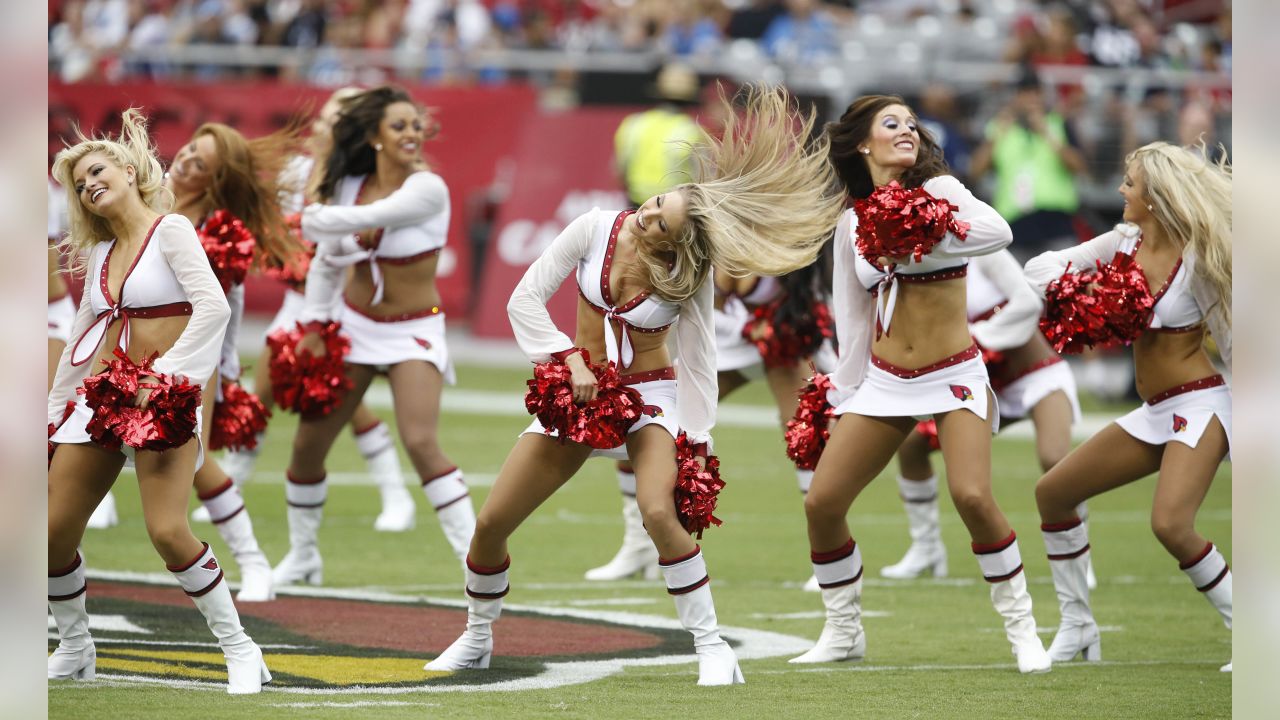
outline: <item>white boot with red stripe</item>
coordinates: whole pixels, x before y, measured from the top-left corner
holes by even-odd
[[[72,563],[65,567],[48,573],[48,604],[58,629],[59,645],[48,658],[48,680],[94,680],[96,676],[96,650],[88,626],[88,615],[85,604],[87,590],[83,560],[77,551]]]
[[[1020,673],[1038,673],[1050,671],[1052,663],[1037,633],[1036,623],[1032,611],[1032,599],[1028,592],[1016,535],[1012,530],[1008,537],[1000,542],[987,544],[972,543],[972,548],[985,578],[990,585],[991,601],[997,612],[1003,617],[1007,638],[1011,645]]]
[[[624,532],[621,546],[611,560],[603,566],[590,569],[584,575],[585,579],[593,581],[611,581],[624,579],[639,574],[646,580],[656,580],[659,576],[658,560],[659,554],[644,526],[642,515],[636,499],[636,477],[631,466],[620,466],[617,470],[617,477],[622,499],[622,514],[624,522]]]
[[[375,521],[374,530],[384,532],[407,532],[416,526],[416,507],[412,497],[406,487],[395,442],[387,425],[380,421],[373,425],[354,432],[355,442],[366,462],[369,474],[373,477],[380,490],[382,509]]]
[[[802,498],[807,495],[813,479],[814,471],[798,468],[795,471],[798,487]],[[805,582],[802,588],[806,592],[820,592],[821,589],[816,576],[811,574],[810,578]]]
[[[236,600],[240,602],[263,602],[275,599],[271,565],[260,548],[254,533],[252,522],[240,492],[229,476],[223,484],[208,494],[200,494],[199,498],[222,538],[229,548],[240,570],[241,580]]]
[[[1226,559],[1211,541],[1196,558],[1180,564],[1180,568],[1185,572],[1194,585],[1214,608],[1218,610],[1226,626],[1230,630],[1232,626],[1233,600],[1232,595],[1232,575]],[[1232,672],[1232,662],[1220,668],[1224,672]]]
[[[97,529],[104,529],[116,526],[118,523],[118,516],[115,499],[113,493],[109,490],[95,509],[88,520],[87,527]]]
[[[443,533],[455,555],[465,566],[470,543],[475,530],[476,518],[467,486],[462,472],[455,467],[435,477],[425,480],[422,484],[423,492],[435,510]]]
[[[323,517],[323,507],[327,498],[327,485],[325,475],[316,480],[300,480],[287,473],[286,494],[290,544],[290,550],[272,572],[274,585],[288,585],[303,581],[311,585],[320,585],[323,580],[323,563],[318,547],[318,533]]]
[[[228,670],[228,694],[259,694],[264,683],[270,682],[271,678],[260,649],[244,631],[221,569],[206,542],[201,553],[190,562],[182,566],[168,568],[205,618],[224,653]]]
[[[1090,586],[1087,582],[1089,561],[1091,553],[1086,527],[1080,518],[1062,523],[1045,524],[1041,527],[1060,608],[1060,624],[1048,651],[1052,662],[1065,662],[1073,659],[1078,655],[1087,661],[1096,662],[1102,659],[1099,630],[1090,608]]]
[[[468,669],[487,669],[490,664],[493,647],[492,624],[500,617],[503,599],[509,591],[508,573],[510,561],[509,555],[499,567],[485,567],[472,564],[470,557],[466,559],[466,592],[468,599],[468,614],[467,627],[462,635],[435,659],[425,665],[423,670],[438,671],[454,671]]]
[[[715,686],[745,683],[735,652],[720,636],[705,561],[698,546],[688,555],[670,560],[658,560],[666,582],[668,593],[673,596],[678,616],[684,628],[693,635],[695,651],[699,660],[699,686]]]
[[[863,565],[860,549],[851,537],[847,543],[830,552],[810,552],[814,573],[820,587],[827,617],[821,634],[815,646],[804,654],[791,659],[790,663],[803,664],[858,660],[865,656],[866,638],[861,622],[860,600],[862,585]]]
[[[936,475],[920,482],[899,476],[898,481],[899,492],[909,521],[909,532],[912,542],[902,559],[897,563],[881,568],[880,573],[882,577],[897,579],[915,579],[928,572],[934,577],[946,577],[948,572],[946,549],[941,538],[938,499],[938,481]]]

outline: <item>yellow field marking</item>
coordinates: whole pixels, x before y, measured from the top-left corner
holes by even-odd
[[[174,676],[214,680],[226,680],[225,659],[221,653],[155,652],[113,649],[109,654],[100,653],[97,658],[97,668],[107,670],[118,670],[142,674]],[[130,657],[117,657],[119,655]],[[129,659],[135,657],[141,659]]]
[[[375,658],[325,655],[285,654],[271,654],[264,657],[271,672],[310,679],[330,685],[339,686],[419,682],[452,674],[444,671],[426,671],[422,669],[425,659],[411,658]],[[98,655],[98,666],[105,669],[116,669],[145,674],[174,675],[188,678],[225,679],[226,670],[192,666],[194,664],[225,667],[225,658],[221,653],[114,648]]]

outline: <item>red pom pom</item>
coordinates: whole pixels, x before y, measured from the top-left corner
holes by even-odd
[[[76,405],[75,401],[68,401],[64,408],[62,417],[58,424],[48,423],[48,436],[50,439],[48,443],[48,460],[50,465],[57,445],[50,440],[59,428],[74,412]]]
[[[829,439],[829,425],[833,409],[827,399],[827,393],[833,386],[828,376],[816,372],[799,394],[799,401],[794,418],[788,421],[785,435],[788,457],[793,460],[799,469],[811,470],[815,469]]]
[[[1141,269],[1125,255],[1111,264],[1097,263],[1097,269],[1073,274],[1069,265],[1061,278],[1050,283],[1046,289],[1044,313],[1040,321],[1040,329],[1058,353],[1080,353],[1087,347],[1116,344],[1128,345],[1148,328],[1154,301]]]
[[[141,450],[162,451],[182,446],[194,436],[201,397],[201,388],[184,380],[176,380],[162,373],[158,374],[151,370],[157,353],[137,365],[117,347],[114,353],[117,359],[109,362],[106,371],[88,378],[78,392],[84,395],[93,415],[86,427],[91,439],[100,446],[110,449],[119,449],[122,444]],[[151,389],[146,408],[135,407],[138,390],[143,387]],[[145,383],[142,379],[148,376],[154,379]]]
[[[719,462],[717,456],[706,454],[706,444],[693,444],[682,432],[676,439],[677,478],[675,488],[675,500],[677,516],[685,530],[701,539],[704,530],[712,526],[720,526],[723,522],[714,516],[719,492],[726,485],[719,475]],[[697,461],[698,456],[705,458],[705,463],[701,468]]]
[[[557,432],[559,442],[573,441],[599,449],[619,448],[625,441],[628,431],[641,416],[644,404],[640,393],[632,387],[621,384],[621,378],[613,362],[592,365],[586,352],[582,351],[583,358],[597,379],[597,396],[591,402],[580,405],[574,402],[570,368],[562,361],[555,360],[535,365],[533,378],[527,381],[528,391],[525,397],[526,409],[539,420],[548,435]]]
[[[340,323],[331,322],[327,324],[313,323],[305,327],[299,322],[293,330],[280,329],[268,336],[269,372],[275,404],[289,412],[299,413],[304,418],[321,417],[330,413],[353,383],[345,374],[344,359],[350,350],[350,340],[341,334]],[[313,330],[319,332],[325,348],[325,356],[315,357],[309,353],[297,351],[297,345],[305,333]]]
[[[755,345],[766,368],[783,367],[793,367],[817,351],[824,339],[833,335],[833,324],[828,307],[820,301],[814,304],[810,314],[788,324],[776,323],[774,319],[782,301],[777,301],[756,307],[752,312],[752,316],[742,330],[742,336]]]
[[[959,208],[946,200],[934,197],[921,187],[906,189],[894,181],[878,188],[869,197],[855,200],[854,207],[858,217],[856,244],[859,252],[863,257],[875,263],[879,257],[899,257],[911,255],[918,263],[949,231],[964,241],[970,225],[956,219],[953,214]]]
[[[210,215],[197,231],[202,246],[225,294],[234,286],[244,282],[252,262],[256,244],[256,240],[251,232],[244,226],[243,222],[228,211],[220,209]]]
[[[257,395],[247,391],[236,382],[223,382],[222,391],[222,400],[215,403],[210,434],[210,450],[233,449],[251,450],[258,445],[257,435],[266,429],[268,420],[271,414]]]
[[[932,419],[918,422],[915,428],[915,431],[926,438],[929,448],[935,451],[940,450],[940,442],[937,429],[936,420]]]

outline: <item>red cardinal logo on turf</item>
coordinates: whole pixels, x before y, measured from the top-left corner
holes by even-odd
[[[415,342],[425,349],[430,349],[434,346],[427,340],[420,338],[414,337]]]
[[[201,566],[204,569],[212,571],[219,569],[215,558],[210,557],[208,561]]]
[[[1183,432],[1187,427],[1188,423],[1187,419],[1174,413],[1172,425],[1174,432]]]
[[[651,417],[664,417],[664,412],[660,406],[652,405],[644,405],[641,410],[642,414]]]
[[[971,391],[967,386],[955,385],[949,385],[950,389],[954,397],[962,401],[967,401],[973,399],[973,395]]]

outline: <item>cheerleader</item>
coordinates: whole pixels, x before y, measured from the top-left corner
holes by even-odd
[[[744,681],[734,652],[720,636],[705,562],[700,550],[678,519],[674,497],[677,437],[682,431],[702,458],[709,454],[716,401],[711,265],[733,274],[779,274],[812,263],[844,203],[831,169],[825,161],[826,143],[802,147],[814,122],[791,109],[782,91],[751,91],[743,120],[730,119],[721,140],[705,139],[697,180],[649,199],[636,212],[593,210],[573,221],[529,268],[507,305],[517,342],[533,362],[561,361],[570,369],[575,402],[594,400],[598,381],[588,365],[590,356],[615,362],[624,384],[639,392],[646,409],[629,429],[625,443],[604,452],[608,457],[630,459],[636,471],[638,504],[645,526],[660,554],[659,564],[683,626],[692,634],[699,661],[699,685],[725,685]],[[493,649],[492,627],[508,591],[508,539],[521,523],[595,453],[586,445],[551,437],[537,420],[518,439],[482,508],[467,559],[468,623],[461,637],[425,667],[430,671],[488,667]],[[557,330],[545,306],[565,278],[575,271],[579,292],[575,340]],[[665,341],[673,325],[679,380]]]
[[[1072,370],[1048,343],[1038,327],[1042,303],[1024,279],[1020,265],[1008,250],[974,258],[969,265],[966,298],[970,333],[982,349],[998,403],[1002,428],[1029,417],[1034,425],[1037,456],[1043,471],[1050,469],[1071,450],[1070,426],[1081,417]],[[901,579],[916,578],[926,571],[939,578],[947,574],[947,553],[940,534],[936,479],[928,454],[938,449],[936,429],[932,423],[921,423],[898,450],[899,473],[898,486],[908,518],[912,544],[900,562],[880,569],[882,577]],[[1089,567],[1090,588],[1095,584]],[[1084,503],[1077,510],[1085,517]]]
[[[1158,474],[1151,516],[1152,532],[1231,629],[1233,577],[1220,550],[1195,530],[1195,516],[1224,457],[1230,457],[1231,391],[1204,348],[1207,328],[1229,370],[1231,361],[1232,203],[1231,169],[1225,157],[1217,165],[1207,160],[1203,147],[1196,151],[1156,141],[1129,155],[1120,192],[1124,200],[1123,223],[1107,233],[1071,249],[1043,254],[1026,263],[1026,277],[1040,293],[1066,272],[1089,270],[1101,263],[1140,270],[1155,304],[1141,325],[1147,328],[1133,343],[1136,386],[1145,404],[1100,431],[1047,472],[1035,488],[1043,534],[1061,610],[1061,623],[1049,651],[1054,660],[1101,659],[1099,632],[1090,607],[1085,573],[1091,550],[1087,532],[1075,510],[1080,502],[1154,473]]]
[[[110,449],[90,437],[92,410],[77,389],[116,352],[138,363],[157,354],[152,370],[177,382],[208,383],[213,378],[230,309],[190,222],[179,214],[161,214],[172,204],[140,114],[131,108],[123,114],[120,140],[86,139],[58,154],[52,172],[68,194],[70,232],[66,243],[79,255],[87,274],[83,296],[49,396],[50,456],[48,520],[49,605],[58,629],[59,646],[48,658],[49,679],[94,679],[97,654],[87,626],[85,568],[77,549],[91,512],[114,482],[128,456],[135,463],[146,526],[153,545],[206,620],[226,656],[230,694],[257,693],[270,678],[259,648],[244,632],[222,572],[208,544],[195,539],[187,524],[186,507],[195,472],[202,460],[198,407],[189,419],[166,415],[168,421],[189,420],[197,431],[168,451]],[[140,387],[133,402],[144,409],[152,399],[152,387]]]
[[[357,407],[349,425],[355,442],[380,490],[382,508],[374,523],[374,530],[388,532],[404,532],[415,528],[415,504],[406,487],[395,442],[388,427],[362,401]],[[295,156],[286,167],[280,182],[283,191],[281,209],[288,215],[301,212],[308,196],[314,196],[332,140],[332,126],[338,115],[341,101],[359,94],[361,89],[349,87],[336,90],[323,106],[311,126],[305,154]],[[268,256],[268,274],[286,283],[283,303],[264,333],[264,338],[277,331],[294,329],[304,304],[305,270],[271,262]],[[254,448],[230,449],[223,457],[221,465],[237,484],[241,484],[251,476],[262,447],[262,437]],[[268,357],[265,351],[254,371],[254,388],[268,410],[273,402]]]
[[[1009,225],[950,174],[935,142],[899,97],[866,95],[851,104],[839,121],[826,128],[831,140],[831,159],[854,200],[861,200],[893,181],[908,189],[918,189],[955,207],[952,228],[965,233],[963,239],[949,229],[936,245],[919,256],[864,256],[858,249],[858,222],[864,219],[863,239],[880,230],[851,209],[842,216],[835,235],[834,314],[841,351],[831,401],[837,419],[805,500],[813,567],[821,588],[828,619],[815,647],[791,662],[810,663],[862,658],[867,644],[859,616],[863,569],[860,549],[851,537],[846,517],[853,500],[887,464],[919,418],[932,416],[936,421],[952,498],[972,538],[973,548],[1021,672],[1047,672],[1051,663],[1038,637],[1015,534],[993,499],[990,484],[990,437],[998,427],[997,409],[986,371],[966,323],[965,275],[970,257],[994,253],[1012,241]]]
[[[795,412],[798,391],[805,384],[809,359],[823,347],[823,336],[813,309],[818,302],[816,281],[820,266],[815,264],[781,277],[749,275],[739,279],[720,271],[713,272],[715,296],[714,319],[716,346],[718,402],[753,379],[765,378],[778,406],[781,419],[789,419]],[[608,564],[586,571],[585,579],[597,581],[619,580],[639,573],[646,579],[658,579],[658,553],[647,533],[636,500],[636,481],[633,466],[624,460],[617,465],[618,482],[623,496],[624,533],[622,545]],[[777,328],[786,328],[802,347],[781,347],[765,339],[777,336]],[[801,495],[807,492],[813,471],[797,468],[796,475]],[[817,590],[816,581],[811,578],[805,589]],[[762,357],[762,345],[770,348],[770,358]]]
[[[441,386],[455,382],[445,336],[445,318],[435,280],[439,254],[446,240],[450,212],[448,191],[441,177],[422,167],[421,147],[435,129],[405,91],[385,85],[343,100],[316,195],[324,203],[307,206],[302,217],[303,234],[318,247],[307,276],[302,324],[338,321],[351,344],[344,371],[353,386],[329,414],[300,421],[287,474],[286,492],[291,549],[275,570],[276,583],[322,582],[322,561],[317,542],[327,493],[325,459],[340,429],[349,422],[374,376],[385,371],[389,380],[401,438],[440,521],[446,539],[461,562],[475,527],[475,516],[463,474],[442,451],[437,439]],[[325,355],[324,343],[313,325],[296,347],[317,357]],[[347,267],[352,269],[343,288]]]
[[[254,247],[245,249],[263,263],[267,257],[277,264],[290,262],[302,249],[285,223],[277,199],[279,192],[274,182],[291,146],[296,142],[296,131],[289,129],[249,141],[233,128],[219,123],[207,123],[197,128],[191,139],[177,152],[166,176],[166,187],[176,196],[175,211],[189,219],[202,235],[214,232],[215,226],[239,220],[252,235]],[[195,476],[195,488],[205,516],[214,523],[241,569],[241,587],[236,599],[244,603],[274,600],[271,565],[257,543],[250,517],[238,486],[214,459],[208,457]],[[241,378],[237,338],[244,310],[244,273],[248,267],[248,256],[240,273],[227,266],[239,258],[219,258],[217,244],[206,247],[233,311],[222,345],[218,376],[205,389],[202,442],[208,446],[215,403],[223,401],[223,389]]]

